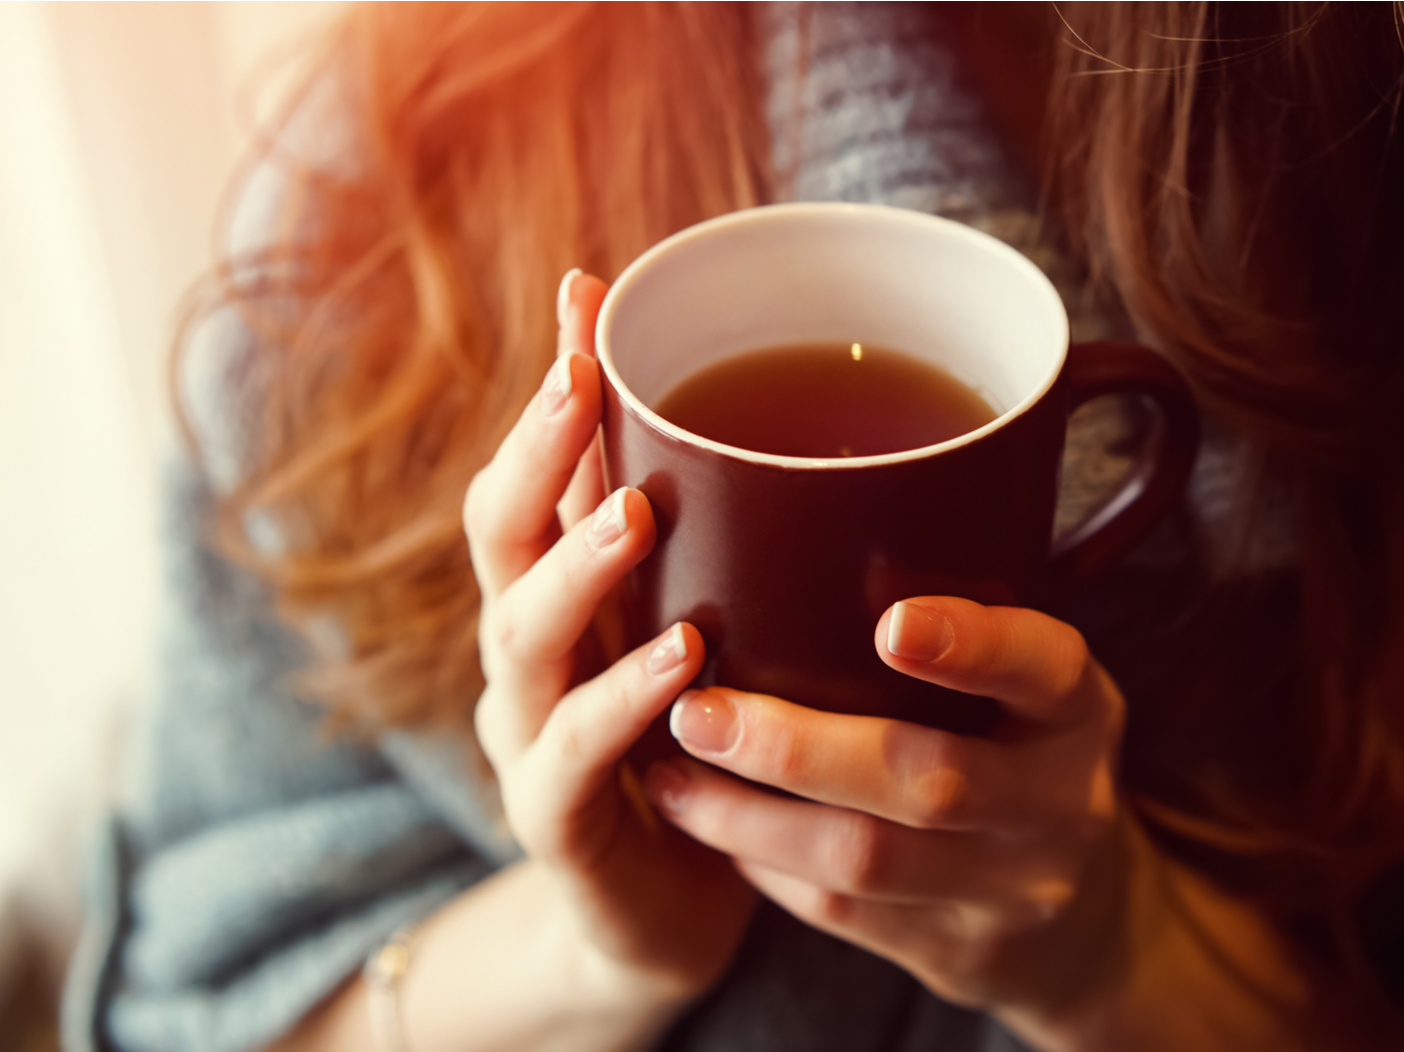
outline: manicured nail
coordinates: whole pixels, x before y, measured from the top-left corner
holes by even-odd
[[[604,548],[616,541],[628,531],[628,523],[625,505],[626,488],[618,489],[600,505],[592,516],[586,534],[588,542],[595,548]]]
[[[646,773],[644,787],[649,799],[661,809],[676,815],[683,811],[691,778],[689,773],[682,764],[670,761],[657,761],[651,765]]]
[[[699,752],[712,753],[724,753],[735,743],[739,729],[732,706],[725,698],[695,690],[690,690],[683,693],[673,705],[670,715],[670,730],[674,737],[683,744]]]
[[[661,636],[647,657],[646,666],[649,673],[659,675],[675,669],[684,663],[687,657],[687,642],[680,623],[674,625]]]
[[[559,358],[548,371],[541,387],[541,404],[543,414],[548,417],[553,416],[561,410],[569,400],[572,392],[571,359],[572,355],[566,354]]]
[[[577,267],[569,270],[563,277],[559,286],[556,304],[556,310],[558,325],[563,327],[567,324],[570,305],[571,292],[575,279],[583,273],[581,269]]]
[[[894,605],[889,622],[887,649],[895,656],[909,660],[929,662],[941,658],[953,641],[951,625],[946,618],[926,608],[904,601]]]

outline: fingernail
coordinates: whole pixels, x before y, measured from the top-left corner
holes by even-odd
[[[952,643],[952,628],[946,618],[926,608],[904,601],[894,605],[889,622],[887,648],[894,656],[915,661],[933,661],[941,657]]]
[[[625,505],[626,488],[618,489],[600,505],[592,516],[586,534],[588,542],[595,548],[604,548],[622,537],[628,531],[628,523]]]
[[[681,813],[685,804],[687,792],[691,779],[689,772],[680,764],[669,761],[657,761],[651,765],[646,773],[644,787],[649,798],[658,807],[673,814]]]
[[[567,354],[559,358],[548,371],[541,387],[541,403],[543,415],[549,417],[559,412],[569,400],[572,392],[571,355]]]
[[[669,723],[671,732],[678,741],[699,752],[724,753],[735,743],[739,730],[732,705],[723,697],[694,690],[683,692],[672,708]]]
[[[581,269],[577,267],[569,270],[563,277],[559,286],[556,304],[556,310],[558,325],[563,327],[567,324],[570,305],[571,292],[574,281],[583,273]]]
[[[646,662],[648,672],[655,675],[660,675],[676,668],[684,663],[687,657],[687,648],[686,639],[680,623],[674,625],[662,635],[648,656]]]

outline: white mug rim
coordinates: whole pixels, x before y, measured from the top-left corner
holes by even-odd
[[[1010,424],[1040,402],[1056,382],[1066,360],[1069,343],[1069,326],[1065,306],[1050,280],[1032,261],[1009,245],[988,234],[946,218],[886,205],[822,202],[807,202],[766,205],[739,210],[690,226],[657,243],[630,263],[614,282],[601,305],[595,332],[596,357],[608,381],[626,407],[650,427],[680,442],[727,458],[792,470],[855,469],[918,461],[972,444]],[[620,300],[631,284],[657,260],[696,239],[710,236],[731,226],[809,215],[832,215],[841,213],[878,216],[939,228],[947,235],[965,239],[981,250],[1002,259],[1029,278],[1050,297],[1061,329],[1058,350],[1049,372],[1019,402],[983,426],[943,442],[892,453],[839,458],[813,458],[764,453],[718,442],[679,427],[653,411],[625,384],[615,366],[607,336]]]

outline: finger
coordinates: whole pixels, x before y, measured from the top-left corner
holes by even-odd
[[[913,903],[944,899],[976,899],[995,894],[1001,882],[987,842],[968,835],[914,830],[864,813],[771,794],[693,760],[654,763],[647,773],[646,790],[668,819],[698,840],[723,853],[788,874],[832,892],[882,901]]]
[[[1081,634],[1069,625],[1032,610],[1008,607],[986,607],[968,600],[945,597],[906,600],[891,607],[878,622],[875,643],[881,659],[899,672],[959,691],[991,697],[1005,704],[1012,713],[1037,723],[1064,726],[1120,712],[1121,698],[1114,684],[1089,653]]]
[[[601,437],[597,429],[595,437],[579,461],[565,493],[557,505],[557,514],[563,528],[568,530],[592,511],[606,496],[602,458]]]
[[[571,352],[594,356],[594,330],[599,310],[609,288],[603,281],[574,268],[565,275],[558,290],[557,301],[558,339],[557,352],[560,356]]]
[[[552,783],[577,798],[592,793],[614,776],[614,768],[647,727],[699,671],[706,654],[700,633],[692,626],[681,622],[632,652],[593,679],[575,688],[553,708],[532,745],[528,761],[532,775],[544,785]]]
[[[834,714],[813,710],[771,697],[712,687],[705,691],[688,691],[674,705],[669,724],[675,738],[693,755],[748,779],[770,785],[821,803],[858,810],[914,828],[959,830],[1016,828],[1034,822],[1041,813],[1039,795],[1026,792],[1027,771],[1007,746],[888,719]]]
[[[594,357],[594,329],[600,307],[607,292],[607,285],[575,267],[565,275],[558,290],[557,302],[558,334],[558,355],[574,352]],[[599,504],[606,494],[598,431],[590,446],[578,462],[570,483],[557,508],[559,519],[564,529],[569,529]]]
[[[742,877],[762,894],[806,924],[897,963],[917,975],[929,976],[933,969],[940,974],[942,942],[934,937],[928,911],[921,907],[880,902],[834,892],[785,873],[743,860],[735,860],[735,866]],[[980,911],[952,903],[944,911],[954,927],[969,931],[983,921]],[[955,991],[940,990],[946,998],[960,1003]]]
[[[534,564],[560,535],[556,508],[597,428],[600,414],[599,368],[591,358],[572,353],[556,361],[537,392],[488,465],[474,479],[465,498],[464,521],[474,569],[486,600],[491,599]]]
[[[494,683],[516,699],[529,733],[533,735],[568,684],[573,665],[573,651],[606,594],[651,549],[656,533],[648,500],[636,490],[620,489],[605,500],[590,518],[579,523],[506,590],[486,611],[479,639],[486,673]]]

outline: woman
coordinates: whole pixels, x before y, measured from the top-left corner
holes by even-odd
[[[636,4],[354,11],[277,149],[327,149],[334,162],[290,167],[259,226],[256,250],[231,257],[218,291],[239,322],[211,354],[241,397],[236,414],[193,406],[228,552],[254,570],[315,655],[315,689],[352,734],[318,741],[319,718],[280,693],[279,674],[302,661],[279,626],[260,619],[247,577],[195,550],[185,648],[234,672],[216,683],[188,670],[147,726],[147,784],[110,835],[101,872],[113,929],[74,972],[75,1025],[125,1048],[399,1048],[1014,1047],[1053,1049],[1365,1048],[1397,1041],[1404,760],[1399,647],[1404,539],[1390,296],[1403,279],[1393,126],[1404,56],[1384,5],[1105,4],[1023,12],[1006,24],[877,4],[758,12],[743,6]],[[773,699],[716,691],[677,697],[704,659],[702,637],[685,624],[611,665],[590,623],[602,598],[653,543],[652,513],[641,493],[603,494],[591,446],[600,408],[590,332],[605,284],[571,270],[559,287],[552,339],[551,277],[575,266],[607,277],[669,231],[740,206],[825,192],[940,208],[1048,251],[1053,239],[1023,226],[1018,159],[1054,174],[1053,210],[1098,283],[1117,294],[1139,330],[1179,364],[1224,436],[1185,513],[1095,587],[1044,613],[917,596],[882,615],[873,645],[898,671],[999,700],[1006,722],[990,740],[822,715]],[[648,721],[671,706],[673,732],[696,759],[646,771],[643,807],[617,762]],[[362,979],[354,965],[406,921],[420,926]],[[791,798],[759,793],[732,774],[792,790]]]

